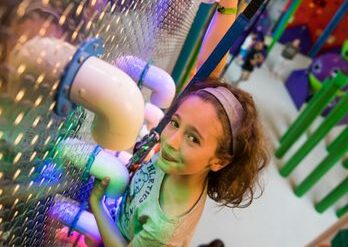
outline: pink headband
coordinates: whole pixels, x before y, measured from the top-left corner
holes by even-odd
[[[219,86],[221,87],[211,88],[213,87],[201,89],[207,92],[215,97],[217,100],[222,106],[228,118],[231,130],[232,136],[233,153],[235,151],[235,147],[236,143],[235,138],[241,125],[242,117],[243,119],[244,112],[243,108],[241,104],[231,91],[224,87]]]

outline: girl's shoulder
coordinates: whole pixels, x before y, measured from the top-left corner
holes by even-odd
[[[137,172],[140,170],[144,171],[145,170],[156,170],[156,172],[159,171],[163,171],[156,166],[156,162],[159,156],[159,153],[155,153],[157,154],[152,155],[152,157],[148,160],[143,163]]]

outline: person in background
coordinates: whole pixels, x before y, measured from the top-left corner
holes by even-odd
[[[255,32],[251,32],[246,38],[241,47],[240,50],[237,60],[238,63],[241,64],[244,62],[247,55],[249,51],[254,44],[256,40],[257,36]]]
[[[248,53],[243,64],[241,65],[242,70],[241,74],[238,80],[234,82],[231,83],[235,85],[237,87],[239,83],[243,81],[247,81],[250,77],[250,75],[253,71],[255,67],[259,67],[263,63],[265,56],[265,46],[263,36],[256,41],[254,46]]]
[[[282,75],[284,68],[288,67],[285,64],[293,60],[299,51],[300,49],[300,39],[294,39],[293,41],[286,44],[281,54],[278,59],[274,62],[274,65],[272,69],[272,73],[277,77],[279,77]]]

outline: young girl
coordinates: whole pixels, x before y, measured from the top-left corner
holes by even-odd
[[[90,198],[91,209],[95,216],[105,246],[188,246],[203,210],[207,195],[222,206],[235,207],[247,207],[252,201],[259,174],[268,162],[268,153],[253,100],[249,94],[241,90],[220,82],[216,78],[196,84],[187,95],[174,105],[175,113],[161,134],[160,143],[160,152],[136,172],[121,202],[116,223],[109,217],[101,205],[100,201],[108,184],[108,177],[96,183]]]

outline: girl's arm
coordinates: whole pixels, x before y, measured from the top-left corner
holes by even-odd
[[[157,246],[155,247],[167,246],[158,240],[158,236],[152,234],[148,231],[146,226],[145,228],[136,234],[129,244],[127,242],[122,235],[111,218],[107,213],[104,208],[101,202],[101,198],[103,197],[106,188],[109,182],[109,178],[105,178],[100,182],[96,180],[95,184],[90,197],[90,204],[93,215],[94,214],[103,243],[105,247],[122,247],[129,246],[127,247],[140,246]]]
[[[236,14],[223,14],[216,11],[212,19],[204,38],[197,62],[197,70],[203,64],[212,52],[222,38],[235,20],[236,18]],[[218,77],[226,63],[227,54],[220,62],[213,72],[211,74],[212,77]],[[238,4],[238,0],[220,0],[219,5],[228,8],[237,8]]]
[[[105,192],[105,190],[108,184],[110,179],[107,177],[100,182],[96,180],[95,184],[90,197],[90,202],[91,210],[95,217],[98,227],[100,233],[105,247],[122,247],[127,246],[127,241],[125,240],[112,219],[107,213],[102,205],[101,200]]]

